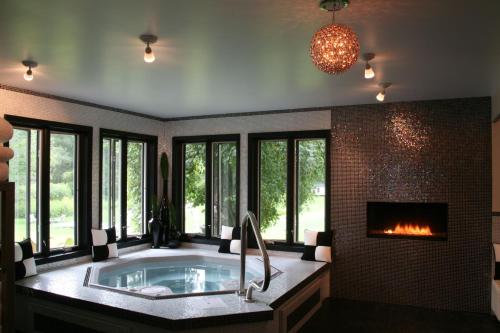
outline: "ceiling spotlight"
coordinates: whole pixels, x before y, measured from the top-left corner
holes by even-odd
[[[379,102],[383,102],[385,100],[386,90],[387,88],[391,86],[391,83],[389,82],[382,82],[384,83],[379,83],[379,87],[383,88],[382,89],[377,95],[376,98]]]
[[[147,63],[151,63],[155,61],[155,56],[152,49],[150,45],[155,43],[158,39],[157,36],[150,34],[144,34],[139,37],[146,45],[144,56],[144,61]]]
[[[32,68],[33,68],[37,67],[37,63],[35,61],[29,60],[23,60],[22,63],[25,67],[28,67],[28,69],[24,75],[24,79],[27,81],[32,81],[34,77],[33,74]]]
[[[375,54],[373,53],[364,53],[362,56],[362,57],[365,62],[365,70],[364,75],[365,79],[371,79],[375,77],[375,73],[372,67],[369,63],[369,61],[373,60],[375,56]]]

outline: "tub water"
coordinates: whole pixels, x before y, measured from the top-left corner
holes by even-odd
[[[175,256],[134,259],[123,261],[112,262],[101,267],[92,269],[88,285],[92,287],[97,287],[149,298],[166,298],[223,293],[230,293],[239,289],[240,262],[238,256],[234,259],[191,255],[189,256]],[[245,281],[247,286],[250,280],[260,281],[263,277],[263,263],[255,258],[247,258]],[[272,275],[275,276],[280,272],[272,268]]]

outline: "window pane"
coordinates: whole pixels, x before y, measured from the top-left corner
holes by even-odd
[[[325,167],[326,147],[324,139],[313,139],[309,140],[296,140],[297,158],[298,156],[297,167],[297,225],[295,229],[295,241],[300,242],[304,242],[304,230],[307,229],[317,231],[324,231],[325,221],[325,188],[326,180]]]
[[[120,139],[104,138],[102,144],[102,201],[101,205],[102,209],[102,224],[103,228],[110,228],[114,226],[117,228],[117,239],[120,235],[121,207],[121,155],[122,143]]]
[[[184,144],[184,221],[185,233],[201,234],[205,234],[205,218],[206,186],[205,182],[206,172],[206,143],[196,143],[194,144]]]
[[[261,232],[264,239],[275,240],[286,240],[286,224],[287,216],[286,211],[287,177],[287,140],[281,140],[269,141],[260,141],[259,197],[259,216]]]
[[[50,249],[75,246],[77,243],[76,231],[77,233],[76,200],[77,158],[76,159],[77,145],[77,136],[73,134],[59,133],[52,132],[50,136],[50,184],[49,188],[50,194]]]
[[[144,157],[145,147],[146,144],[141,142],[128,142],[127,145],[127,236],[141,235],[145,233],[145,228],[144,230],[146,216],[145,211],[145,161]]]
[[[212,149],[213,153],[212,187],[213,191],[212,197],[213,203],[212,230],[212,236],[219,237],[222,225],[231,226],[236,226],[237,207],[236,204],[237,186],[236,182],[237,170],[237,146],[236,142],[225,142],[223,143],[213,143]]]
[[[13,137],[8,144],[15,152],[14,158],[9,161],[10,175],[9,174],[10,181],[15,182],[15,241],[21,241],[26,238],[30,237],[33,245],[34,252],[40,252],[40,229],[38,204],[39,174],[39,131],[35,130],[15,128]]]

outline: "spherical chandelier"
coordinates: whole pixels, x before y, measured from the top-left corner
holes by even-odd
[[[339,74],[344,72],[350,68],[358,59],[360,49],[358,37],[348,26],[341,24],[334,23],[324,26],[315,33],[311,41],[310,50],[310,54],[312,61],[318,69],[329,74]],[[349,1],[345,0],[323,0],[319,3],[321,8],[332,12],[334,17],[334,12],[348,6]]]

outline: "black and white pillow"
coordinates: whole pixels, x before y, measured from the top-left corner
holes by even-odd
[[[220,246],[218,252],[221,253],[229,253],[240,254],[241,250],[241,244],[240,235],[241,231],[240,227],[234,227],[222,226],[221,235],[221,241]]]
[[[306,229],[304,237],[304,252],[301,260],[317,261],[321,261],[331,263],[331,252],[332,232],[330,231],[322,232],[312,231]]]
[[[113,258],[118,257],[118,253],[116,241],[116,232],[114,226],[113,228],[102,230],[92,229],[92,243],[93,241],[92,249],[92,253],[93,261],[101,261],[109,258]]]
[[[15,279],[18,280],[23,279],[21,278],[32,276],[37,274],[36,265],[34,259],[33,251],[30,237],[20,242],[15,242]]]
[[[500,280],[500,244],[493,244],[494,248],[495,256],[495,270],[494,279],[496,280]]]

